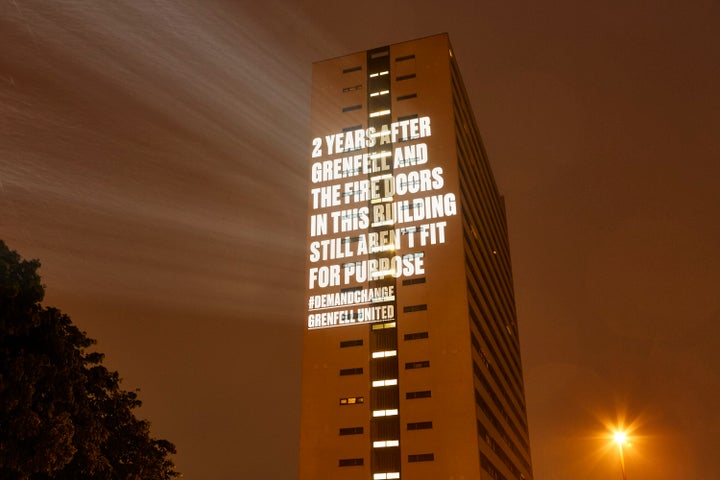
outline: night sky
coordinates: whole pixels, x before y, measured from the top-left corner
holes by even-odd
[[[39,0],[4,0],[0,5],[0,238],[26,258],[40,258],[47,304],[60,308],[97,341],[109,367],[119,370],[126,389],[139,388],[144,405],[138,413],[153,423],[153,433],[177,444],[176,463],[187,479],[295,479],[297,475],[308,169],[311,62],[442,32],[449,32],[496,178],[507,204],[535,480],[620,479],[618,452],[608,445],[606,424],[622,421],[636,428],[626,455],[628,479],[714,479],[720,469],[720,197],[720,4],[717,0],[576,2],[403,1]]]

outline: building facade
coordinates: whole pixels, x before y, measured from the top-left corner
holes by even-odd
[[[447,34],[442,34],[318,62],[313,65],[307,265],[299,480],[474,479],[532,479],[532,470],[508,239],[503,201],[496,186]]]

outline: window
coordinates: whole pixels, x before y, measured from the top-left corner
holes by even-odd
[[[340,344],[340,348],[354,347],[358,347],[363,344],[362,338],[360,338],[356,340],[343,340]]]
[[[372,118],[388,115],[391,113],[389,109],[384,109],[386,110],[381,110],[370,113],[369,117]]]
[[[370,54],[370,58],[373,59],[381,58],[389,56],[389,50],[384,50],[380,51],[374,52]]]
[[[405,369],[410,369],[427,368],[431,365],[429,361],[417,361],[415,362],[407,362],[405,365]]]
[[[340,428],[339,431],[339,435],[343,436],[346,435],[350,435],[363,434],[364,432],[364,427],[360,426],[358,427],[352,427]]]
[[[403,286],[405,286],[417,284],[426,283],[426,278],[424,277],[418,277],[420,278],[407,279],[402,281]]]
[[[373,444],[373,448],[378,448],[395,447],[399,446],[399,440],[386,440],[382,441],[374,441]]]
[[[404,335],[404,340],[408,341],[412,340],[425,339],[429,337],[429,332],[425,331],[424,332],[420,332],[410,333]]]
[[[357,375],[363,374],[363,368],[361,367],[358,367],[354,368],[340,369],[340,376]]]
[[[373,480],[386,480],[399,479],[400,477],[400,473],[398,472],[385,472],[383,473],[374,473],[373,476]]]
[[[397,409],[399,405],[399,395],[397,386],[393,386],[386,388],[376,388],[371,390],[370,394],[372,399],[371,404],[374,409],[378,410]]]
[[[403,307],[403,312],[406,313],[421,311],[427,310],[427,304],[421,304],[417,305],[407,306]]]
[[[373,417],[398,416],[398,409],[384,409],[382,410],[374,410],[373,413]]]
[[[406,399],[431,398],[431,393],[430,389],[425,391],[406,392]]]
[[[418,422],[408,423],[407,426],[407,430],[413,430],[432,429],[433,425],[432,421],[424,421],[422,422]]]
[[[400,438],[400,426],[397,418],[389,417],[386,418],[382,417],[376,417],[370,420],[374,428],[371,428],[370,434],[372,441],[379,441]]]
[[[351,397],[341,398],[340,401],[340,405],[344,405],[363,404],[364,402],[364,397],[360,396],[358,397]]]
[[[397,356],[397,350],[388,350],[386,351],[381,351],[373,352],[372,354],[372,358],[379,358],[392,357]]]
[[[362,106],[358,104],[359,105],[354,105],[346,107],[343,107],[342,111],[345,112],[347,112],[361,109],[362,107]]]
[[[345,93],[353,91],[357,91],[362,89],[362,85],[360,84],[359,84],[352,86],[343,88],[343,93]]]
[[[398,101],[401,101],[410,99],[418,97],[416,93],[411,93],[413,94],[410,94],[399,96],[395,99]]]
[[[362,458],[351,458],[349,459],[340,459],[339,462],[339,467],[356,466],[360,466],[364,465],[364,459]]]
[[[377,330],[389,328],[395,328],[396,326],[396,322],[387,322],[385,323],[376,323],[371,326],[372,330]]]
[[[398,117],[397,121],[399,122],[403,121],[408,120],[419,118],[418,114],[409,114],[411,115],[407,115],[399,117]]]
[[[434,461],[434,454],[432,453],[426,453],[422,454],[412,454],[408,455],[408,462],[415,462]]]
[[[344,69],[343,69],[342,73],[344,74],[362,70],[362,66],[354,66],[356,67],[352,67]]]
[[[414,59],[415,57],[414,53],[409,55],[404,56],[400,57],[398,57],[394,60],[397,62],[405,61],[407,60]]]
[[[396,331],[392,330],[380,330],[375,332],[370,338],[371,347],[371,351],[388,351],[397,349],[397,338]]]
[[[416,77],[416,74],[414,73],[410,74],[409,74],[396,77],[396,81],[401,81],[414,78]]]
[[[396,378],[394,379],[378,380],[374,380],[372,383],[372,387],[376,387],[393,386],[397,385],[398,380]]]
[[[396,356],[376,359],[370,363],[370,370],[371,380],[393,379],[398,378],[398,364]]]

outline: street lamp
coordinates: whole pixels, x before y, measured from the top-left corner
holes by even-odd
[[[627,480],[625,468],[624,455],[623,450],[623,446],[627,441],[627,435],[624,431],[619,431],[614,434],[613,438],[616,443],[618,447],[620,461],[623,480]]]

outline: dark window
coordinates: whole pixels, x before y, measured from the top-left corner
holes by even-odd
[[[372,402],[371,404],[373,409],[394,409],[399,407],[399,391],[397,386],[391,386],[393,387],[380,388],[376,388],[371,391]]]
[[[373,59],[385,57],[389,55],[389,50],[384,50],[382,51],[374,52],[370,54],[370,58]]]
[[[375,359],[371,363],[371,380],[398,378],[398,363],[396,357],[388,357]]]
[[[407,279],[402,281],[403,286],[406,286],[416,284],[426,283],[426,278],[424,277],[418,277],[420,278]]]
[[[404,335],[404,340],[408,341],[410,340],[425,339],[429,337],[429,334],[426,330],[425,332],[421,332],[409,333]]]
[[[432,429],[433,427],[432,421],[424,421],[422,422],[418,422],[408,423],[407,426],[407,430],[411,430]]]
[[[431,390],[428,390],[424,391],[406,392],[406,399],[428,398],[432,397],[431,396]]]
[[[343,74],[362,70],[362,66],[354,66],[356,67],[352,67],[344,69],[342,70]]]
[[[358,368],[353,368],[341,369],[340,371],[340,375],[342,376],[363,374],[363,368],[361,367],[356,367]]]
[[[364,459],[362,458],[352,458],[348,459],[340,459],[339,462],[339,466],[341,467],[354,466],[360,466],[364,465]]]
[[[400,449],[391,447],[389,448],[381,448],[373,449],[371,453],[373,469],[380,472],[395,471],[400,470],[401,462]]]
[[[398,57],[394,60],[397,62],[405,61],[407,60],[414,59],[415,57],[414,53],[409,55],[404,56],[400,57]]]
[[[406,313],[421,311],[427,310],[427,305],[425,304],[419,304],[421,305],[417,305],[407,306],[403,307],[403,312]]]
[[[361,427],[354,427],[340,428],[339,431],[339,435],[350,435],[363,434],[364,432],[364,427],[360,426]]]
[[[397,121],[402,121],[409,120],[417,118],[419,118],[418,114],[409,114],[411,115],[407,115],[399,117],[398,117]]]
[[[347,112],[361,109],[363,107],[360,105],[355,105],[351,106],[345,107],[341,110],[344,112]]]
[[[416,77],[416,74],[414,73],[410,74],[409,74],[396,77],[396,81],[401,81],[414,78]]]
[[[370,338],[372,351],[383,350],[393,350],[397,348],[397,335],[395,329],[384,329],[375,331],[374,331]]]
[[[371,432],[372,441],[378,441],[400,439],[400,426],[397,417],[375,417],[370,420],[372,425]]]
[[[415,462],[434,461],[434,454],[432,453],[426,453],[422,454],[412,454],[408,455],[408,462]]]
[[[345,93],[353,91],[361,90],[362,89],[362,85],[360,84],[359,84],[352,86],[343,88],[342,92],[343,91]]]
[[[397,101],[401,101],[410,99],[418,97],[417,96],[416,92],[411,94],[399,96],[397,97]]]
[[[363,344],[363,339],[358,339],[354,340],[350,340],[342,341],[340,343],[340,348],[344,348],[358,346],[362,346]]]
[[[362,125],[353,125],[355,126],[345,127],[341,130],[344,132],[348,132],[357,130],[362,129]]]
[[[364,402],[364,397],[360,396],[361,397],[351,397],[341,398],[340,401],[340,405],[344,405],[363,404]]]
[[[431,365],[429,361],[417,361],[415,362],[407,362],[405,365],[405,369],[410,369],[427,368]]]

